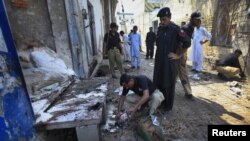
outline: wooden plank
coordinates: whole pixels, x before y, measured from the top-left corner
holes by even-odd
[[[76,120],[70,120],[63,122],[56,122],[52,123],[50,122],[46,124],[46,129],[49,130],[57,129],[70,128],[78,127],[88,125],[97,125],[101,123],[102,119],[102,113],[103,109],[102,107],[100,111],[97,112],[99,113],[96,113],[100,116],[99,117],[94,119],[85,119],[84,117],[80,119]]]
[[[92,96],[88,98],[86,98],[86,101],[81,103],[78,98],[69,99],[66,103],[66,101],[54,106],[54,107],[47,111],[51,114],[54,116],[51,119],[46,122],[45,121],[46,127],[46,129],[52,129],[69,128],[79,126],[94,124],[100,124],[103,118],[103,114],[105,99],[105,95],[102,96],[104,97],[94,97]],[[100,108],[96,110],[90,110],[90,107],[95,105],[96,103],[100,103],[102,104]],[[77,103],[79,104],[77,106],[76,102]],[[74,100],[78,99],[77,100],[77,101]]]
[[[40,81],[32,84],[32,91],[34,92],[38,91],[43,88],[58,82],[61,82],[65,79],[63,78],[54,78],[50,80],[48,80]]]
[[[103,84],[108,82],[108,78],[104,77],[99,77],[101,78],[97,78],[86,80],[82,80],[78,82],[77,81],[73,87],[73,90],[80,91],[82,93],[87,93],[91,91],[93,91],[99,86]]]
[[[106,99],[107,83],[100,85],[100,87],[96,88],[95,89],[95,90],[88,93],[76,93],[75,92],[74,86],[71,86],[69,92],[67,92],[68,94],[62,96],[62,99],[61,99],[54,104],[47,112],[41,113],[39,118],[37,119],[43,119],[43,115],[47,116],[49,114],[50,118],[44,120],[40,120],[35,123],[38,125],[44,125],[47,130],[66,128],[70,128],[75,127],[87,125],[93,125],[100,124],[103,120],[104,112],[105,114]],[[81,90],[76,91],[80,92]],[[79,85],[79,83],[76,84]]]
[[[72,80],[71,79],[67,79],[61,82],[54,83],[50,85],[45,86],[45,87],[39,90],[34,92],[34,94],[30,96],[32,101],[36,101],[47,98],[48,99],[50,100],[48,101],[53,101],[52,99],[56,97],[62,93],[72,82]],[[52,90],[47,90],[50,89]]]
[[[45,125],[47,129],[70,128],[75,126],[93,124],[99,124],[103,119],[103,115],[105,108],[106,102],[106,98],[107,84],[105,79],[95,79],[93,80],[83,81],[79,81],[70,86],[65,93],[61,97],[51,108],[46,111],[42,108],[45,111],[35,114],[40,117],[37,117],[36,125]],[[80,87],[87,84],[91,84],[87,86],[93,91],[87,93],[83,93],[87,89],[84,87]],[[97,87],[90,87],[91,85]],[[100,82],[97,85],[96,82]],[[39,104],[42,105],[44,104]]]

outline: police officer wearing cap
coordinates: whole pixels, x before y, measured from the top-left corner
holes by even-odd
[[[156,49],[155,62],[153,78],[153,81],[157,88],[164,94],[165,100],[163,103],[163,106],[166,111],[171,110],[173,106],[174,97],[176,80],[177,73],[176,69],[177,65],[177,59],[179,59],[176,54],[177,54],[177,51],[181,43],[183,48],[188,48],[191,44],[190,38],[189,38],[185,32],[181,30],[179,26],[178,26],[172,22],[171,21],[171,13],[169,8],[165,7],[160,10],[157,15],[160,19],[161,25],[158,29],[156,41],[157,51]]]
[[[103,56],[108,55],[110,69],[112,77],[113,78],[117,78],[117,75],[116,77],[114,67],[116,64],[118,68],[121,74],[121,76],[124,72],[124,70],[121,57],[122,52],[121,41],[120,36],[119,38],[119,33],[117,32],[118,28],[118,25],[116,23],[112,22],[110,25],[110,30],[109,32],[105,34],[104,38],[103,47]]]
[[[193,97],[192,92],[191,86],[188,77],[188,73],[186,65],[187,55],[187,50],[188,48],[183,47],[180,45],[181,47],[178,50],[176,56],[178,58],[180,58],[177,63],[177,69],[178,75],[181,81],[181,83],[184,89],[185,95],[187,98],[191,98]],[[198,12],[194,12],[191,14],[190,21],[190,22],[182,27],[181,30],[182,30],[190,37],[188,38],[192,38],[193,33],[194,31],[194,27],[197,27],[201,18],[201,14]],[[174,57],[174,54],[173,55]]]

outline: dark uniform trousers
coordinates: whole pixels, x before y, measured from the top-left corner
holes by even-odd
[[[147,45],[146,58],[149,58],[149,56],[151,60],[152,59],[154,54],[154,44],[150,45]]]
[[[187,58],[187,54],[186,52],[183,56],[183,57],[180,58],[177,63],[177,72],[179,77],[181,81],[181,83],[184,89],[184,91],[186,95],[188,94],[192,94],[192,92],[190,84],[188,77],[188,73],[186,65]]]
[[[121,74],[125,73],[124,72],[122,61],[120,50],[115,47],[114,49],[109,49],[108,52],[109,63],[110,69],[112,76],[115,75],[115,71],[114,68],[115,64],[116,64]]]

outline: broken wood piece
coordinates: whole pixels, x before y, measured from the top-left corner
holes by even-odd
[[[48,80],[40,81],[32,84],[32,88],[33,92],[35,92],[44,87],[46,87],[55,83],[64,81],[65,78],[59,77],[55,77],[57,78],[52,78]]]
[[[94,110],[98,110],[102,107],[102,103],[98,102],[92,106],[88,107],[88,111]]]
[[[72,82],[72,80],[65,80],[64,82],[58,83],[57,83],[50,85],[52,87],[45,88],[35,92],[34,95],[31,95],[31,99],[32,101],[36,101],[38,100],[47,98],[48,99],[52,99],[54,94],[58,95],[56,94],[59,93],[66,89]],[[49,90],[50,89],[52,90]]]
[[[67,87],[64,87],[61,91],[56,94],[50,96],[49,99],[50,97],[49,101],[51,102],[48,106],[44,111],[45,112],[49,109],[60,99],[62,98],[58,96],[63,95],[63,93],[68,87],[73,81],[71,81],[67,86]]]
[[[81,80],[81,81],[76,83],[72,89],[79,91],[82,93],[86,93],[96,90],[96,88],[108,82],[107,78],[94,78],[96,79],[85,80]],[[84,85],[81,84],[85,83],[84,84]]]

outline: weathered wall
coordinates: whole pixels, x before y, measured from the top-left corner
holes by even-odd
[[[171,15],[171,20],[177,24],[178,25],[180,25],[182,21],[188,22],[189,20],[189,18],[191,14],[194,10],[192,8],[192,0],[172,0],[170,1],[165,1],[163,5],[170,8],[171,9],[172,17]]]
[[[72,58],[71,54],[69,36],[68,31],[66,14],[64,2],[63,0],[47,0],[47,5],[48,7],[52,30],[53,35],[55,44],[56,51],[58,55],[58,57],[62,59],[67,65],[67,67],[72,68]]]
[[[146,50],[145,44],[146,34],[148,31],[149,26],[151,26],[150,24],[151,22],[149,20],[149,13],[144,13],[144,9],[145,1],[143,0],[139,0],[137,1],[133,1],[133,8],[130,9],[134,9],[134,13],[133,17],[134,21],[134,24],[128,27],[128,34],[129,34],[131,29],[133,29],[133,26],[137,25],[136,26],[138,27],[138,31],[141,35],[142,49],[143,51],[147,51]]]
[[[234,23],[237,23],[235,30],[235,34],[232,37],[232,46],[235,48],[240,48],[242,51],[245,58],[245,61],[247,64],[248,65],[243,67],[244,68],[246,67],[246,71],[248,75],[249,78],[250,76],[250,39],[250,19],[247,18],[247,10],[250,6],[250,0],[241,0],[238,5],[238,8],[236,12],[237,17],[234,21]]]
[[[237,24],[235,29],[235,33],[232,37],[232,46],[235,48],[239,48],[243,51],[243,55],[247,55],[246,54],[249,48],[250,32],[250,19],[247,18],[247,9],[250,5],[250,0],[248,4],[247,4],[245,0],[241,0],[239,4],[238,2],[238,8],[236,12],[237,17],[233,22]]]
[[[215,0],[203,1],[199,1],[193,0],[193,7],[200,7],[199,11],[201,11],[204,18],[202,23],[208,30],[212,32],[212,40],[210,44],[214,48],[207,46],[205,50],[205,55],[212,57],[217,56],[221,56],[227,53],[222,47],[226,47],[232,48],[231,52],[237,48],[241,49],[246,62],[250,63],[249,58],[250,57],[246,58],[247,53],[249,49],[250,31],[250,19],[247,19],[247,10],[250,4],[249,0],[233,0],[221,1]],[[250,75],[250,69],[249,65],[246,71]],[[245,66],[243,60],[242,63],[243,69]]]
[[[57,52],[58,56],[63,59],[69,68],[72,68],[71,49],[70,51],[69,37],[67,25],[67,21],[65,11],[64,0],[54,0],[28,1],[28,8],[19,8],[12,5],[11,2],[6,0],[6,6],[13,34],[15,40],[25,39],[29,39],[37,41],[45,45]],[[19,47],[19,44],[16,45]]]
[[[9,25],[7,17],[4,6],[3,1],[0,1],[0,45],[5,45],[5,47],[1,46],[0,51],[0,93],[0,137],[1,141],[9,141],[11,140],[16,141],[20,140],[25,141],[31,140],[34,136],[35,132],[33,126],[34,117],[33,113],[29,99],[29,96],[26,89],[22,73],[15,46]]]
[[[94,19],[95,31],[94,29],[95,33],[94,34],[96,38],[95,37],[96,41],[96,54],[99,53],[102,48],[103,39],[104,33],[104,27],[103,22],[104,24],[103,15],[103,9],[102,5],[101,0],[94,0],[90,2],[92,3],[91,4],[95,7],[93,7],[94,13]]]
[[[47,6],[47,2],[44,0],[37,0],[27,1],[29,2],[29,6],[27,9],[19,8],[12,6],[10,0],[4,0],[5,2],[8,15],[13,34],[15,39],[19,37],[31,38],[32,39],[39,41],[54,50],[56,50],[55,44],[52,31],[50,19]]]
[[[104,21],[103,3],[104,5],[103,1],[99,0],[95,0],[87,2],[87,0],[83,1],[79,1],[80,5],[80,9],[86,9],[87,15],[88,13],[87,19],[84,19],[84,27],[83,27],[86,33],[85,34],[86,45],[88,49],[87,50],[89,58],[89,60],[92,60],[94,56],[101,53],[102,51],[102,47],[104,32]],[[89,10],[88,6],[91,7]],[[88,11],[92,9],[92,13],[91,11]]]

